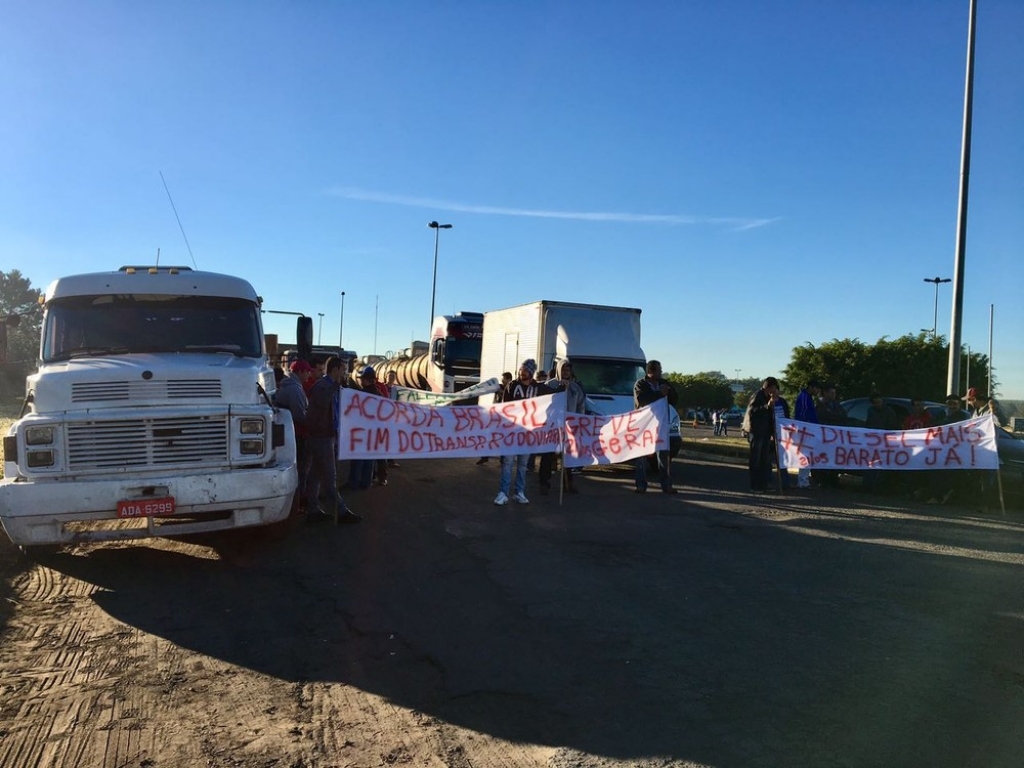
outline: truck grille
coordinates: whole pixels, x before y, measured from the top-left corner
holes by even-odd
[[[88,382],[80,382],[72,385],[71,399],[75,403],[104,401],[155,401],[203,398],[221,398],[221,381],[217,379],[171,379],[171,380]]]
[[[204,464],[215,465],[228,461],[228,425],[226,417],[175,417],[127,421],[100,421],[69,424],[67,429],[68,467],[73,470],[104,469],[123,467],[164,467],[178,465],[193,467]]]

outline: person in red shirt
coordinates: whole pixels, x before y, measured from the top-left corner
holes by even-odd
[[[933,482],[932,473],[923,471],[899,473],[903,492],[917,498],[927,498],[932,491]],[[902,429],[906,430],[923,429],[933,426],[933,420],[931,414],[925,407],[923,397],[911,397],[911,410],[903,420]]]
[[[912,410],[905,418],[902,425],[902,429],[907,430],[926,428],[932,426],[932,421],[931,414],[925,408],[923,398],[915,397],[911,399]]]

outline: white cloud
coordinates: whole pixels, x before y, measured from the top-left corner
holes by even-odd
[[[760,227],[776,222],[777,218],[707,217],[673,214],[645,214],[618,212],[588,212],[564,211],[479,205],[377,192],[353,187],[335,187],[328,190],[328,194],[346,199],[464,213],[585,221],[632,223],[648,223],[668,225],[717,225],[730,226],[742,231]]]

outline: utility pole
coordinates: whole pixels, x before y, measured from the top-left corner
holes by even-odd
[[[427,226],[435,230],[435,240],[433,266],[432,295],[431,302],[430,321],[428,325],[428,332],[427,337],[429,340],[433,322],[435,309],[436,284],[438,260],[439,231],[442,229],[451,229],[453,224],[440,224],[436,221],[430,221]]]
[[[343,344],[343,329],[344,315],[345,293],[343,290],[341,293],[341,309],[339,331],[339,348],[344,349]]]
[[[961,327],[963,305],[969,181],[970,167],[973,96],[973,84],[975,49],[975,30],[976,0],[970,0],[968,32],[968,43],[965,90],[961,166],[957,234],[953,288],[954,298],[952,310],[947,379],[948,392],[955,393],[959,381],[960,365]]]

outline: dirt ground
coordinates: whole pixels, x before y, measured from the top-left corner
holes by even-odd
[[[391,472],[391,484],[347,499],[366,519],[360,526],[296,525],[284,541],[248,536],[76,547],[38,563],[28,562],[4,539],[0,551],[0,763],[8,768],[115,766],[281,768],[363,766],[607,768],[797,766],[1024,766],[1024,516],[928,506],[841,489],[753,496],[741,465],[692,455],[675,465],[682,493],[634,495],[627,470],[589,472],[577,497],[540,496],[530,475],[530,506],[493,507],[497,462],[407,462]]]

